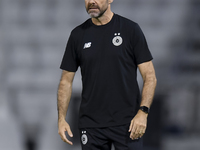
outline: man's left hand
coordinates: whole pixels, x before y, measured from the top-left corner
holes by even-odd
[[[130,138],[133,140],[141,138],[144,134],[146,130],[147,124],[147,118],[148,114],[145,113],[141,110],[139,110],[135,117],[132,119],[129,129],[130,134]]]

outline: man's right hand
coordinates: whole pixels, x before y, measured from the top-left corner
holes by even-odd
[[[58,124],[58,132],[62,140],[67,143],[71,145],[73,145],[73,143],[66,138],[65,132],[67,132],[70,137],[73,137],[73,135],[70,128],[69,124],[64,120],[63,121],[59,121]]]

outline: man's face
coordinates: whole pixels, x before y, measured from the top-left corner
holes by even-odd
[[[85,0],[85,5],[87,13],[93,18],[97,18],[103,15],[106,10],[108,9],[109,1],[110,0]]]

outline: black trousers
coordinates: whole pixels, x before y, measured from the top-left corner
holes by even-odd
[[[143,149],[143,145],[142,138],[137,140],[133,140],[129,138],[130,134],[128,131],[129,127],[129,124],[126,124],[126,125],[110,127],[100,128],[84,128],[80,129],[80,134],[81,140],[82,150],[111,150],[112,143],[114,145],[115,149],[116,150],[141,150]]]

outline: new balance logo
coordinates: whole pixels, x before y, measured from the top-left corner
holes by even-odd
[[[84,44],[84,49],[89,48],[91,47],[92,43],[90,42]]]

